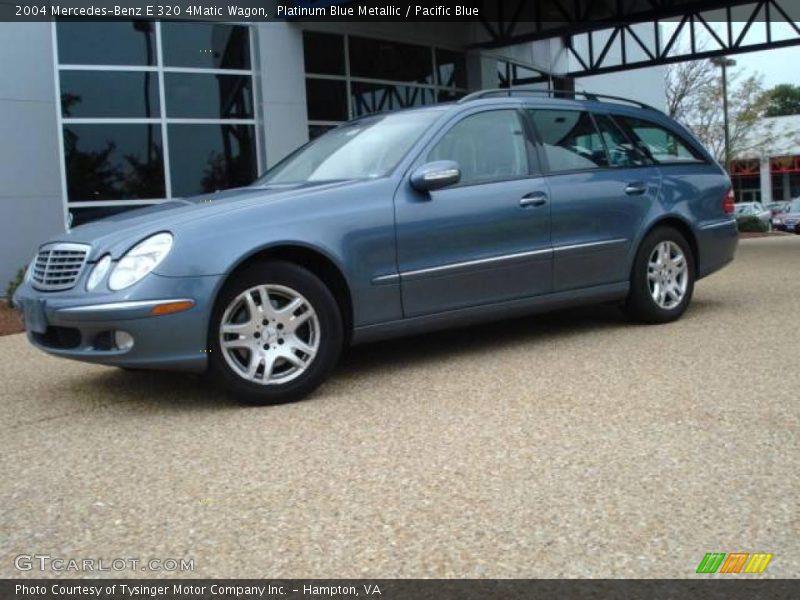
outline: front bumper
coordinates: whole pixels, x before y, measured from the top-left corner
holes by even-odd
[[[196,277],[174,278],[152,274],[125,293],[109,294],[82,293],[78,288],[60,293],[48,293],[37,291],[28,284],[21,286],[13,299],[25,317],[28,340],[35,346],[52,355],[81,361],[122,367],[203,372],[207,364],[207,329],[218,277]],[[191,309],[155,317],[151,310],[163,301],[193,301]],[[133,346],[127,349],[116,347],[114,334],[120,330],[133,337]]]

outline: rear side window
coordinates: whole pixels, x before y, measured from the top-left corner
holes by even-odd
[[[528,109],[542,143],[551,173],[605,167],[610,165],[603,141],[589,113],[584,111]]]
[[[609,162],[612,167],[631,167],[652,164],[652,162],[642,150],[634,145],[628,137],[612,119],[605,115],[599,114],[595,114],[594,116],[609,155]]]
[[[470,115],[457,123],[438,141],[427,157],[427,161],[452,160],[457,162],[461,170],[461,185],[466,185],[526,177],[529,175],[529,169],[526,138],[520,117],[516,110],[495,110]]]
[[[658,164],[680,163],[704,163],[705,159],[675,133],[661,126],[646,120],[630,117],[618,117],[619,121],[628,129],[635,143],[642,151],[647,153]]]

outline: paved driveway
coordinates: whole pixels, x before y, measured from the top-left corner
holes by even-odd
[[[611,308],[591,308],[364,347],[351,352],[331,382],[306,402],[274,408],[242,408],[191,376],[126,372],[51,359],[29,347],[21,335],[0,338],[0,577],[19,576],[12,563],[16,554],[45,554],[65,558],[193,558],[196,576],[341,577],[689,577],[706,552],[766,551],[776,555],[764,575],[800,577],[799,487],[800,344],[800,237],[743,241],[735,264],[698,285],[693,307],[679,323],[660,327],[630,326]]]

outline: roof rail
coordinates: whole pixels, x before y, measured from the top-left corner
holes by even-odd
[[[658,110],[652,106],[639,101],[616,96],[568,90],[546,89],[497,88],[477,91],[469,94],[456,101],[459,104],[495,95],[511,97],[517,95],[542,95],[555,98],[562,97],[566,97],[577,100],[578,95],[589,101],[597,101],[610,100],[616,102],[631,104],[645,109]]]

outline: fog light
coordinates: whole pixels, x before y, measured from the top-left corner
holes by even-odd
[[[134,339],[130,333],[123,331],[114,331],[114,341],[115,345],[118,350],[128,351],[133,347],[134,343]]]

